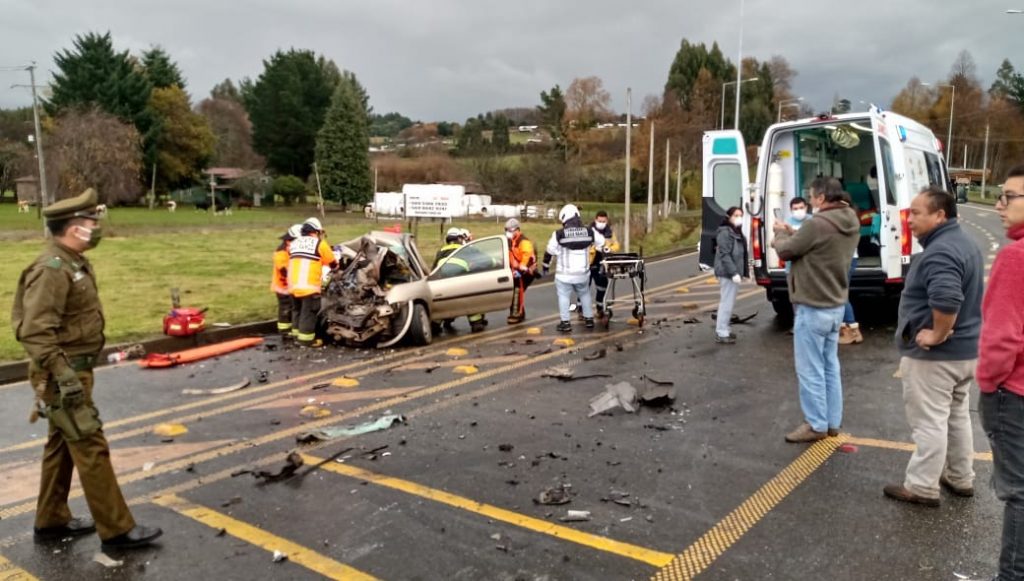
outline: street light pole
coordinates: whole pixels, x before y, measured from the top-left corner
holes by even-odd
[[[725,102],[726,87],[736,84],[736,81],[727,81],[722,84],[722,92],[720,108],[720,129],[724,129],[724,120],[725,114],[724,110]],[[753,78],[744,79],[740,82],[742,83],[758,81],[760,77],[751,77]]]
[[[739,29],[739,36],[737,65],[736,94],[736,98],[734,118],[734,129],[739,129],[740,106],[741,88],[742,82],[741,78],[743,65],[742,64],[743,21],[745,0],[740,0]]]
[[[625,212],[624,225],[624,244],[625,252],[629,254],[630,248],[630,228],[631,216],[630,212],[631,184],[631,128],[632,124],[631,115],[631,88],[627,88],[626,103],[627,107],[626,122],[626,151],[624,208]]]
[[[803,96],[798,98],[780,101],[778,107],[777,119],[777,123],[781,122],[781,117],[782,111],[784,107],[789,107],[794,106],[798,103],[804,100]]]
[[[948,134],[946,146],[946,166],[949,167],[951,158],[952,144],[952,133],[954,118],[955,94],[956,89],[955,85],[950,84],[951,92],[950,117],[948,130]]]

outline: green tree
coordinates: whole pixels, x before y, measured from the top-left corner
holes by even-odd
[[[563,93],[558,84],[548,92],[542,90],[541,97],[541,105],[537,107],[542,120],[541,124],[549,134],[554,142],[556,150],[560,151],[564,157],[567,145],[567,135],[568,127],[566,121],[567,104]]]
[[[510,132],[509,134],[510,122],[505,116],[499,114],[495,116],[492,133],[491,145],[495,152],[502,153],[507,152],[510,146]]]
[[[286,205],[291,205],[299,198],[305,195],[307,190],[303,180],[293,175],[284,175],[274,178],[271,189],[273,194],[282,198]]]
[[[286,52],[278,51],[264,62],[264,70],[249,90],[241,90],[253,127],[253,147],[265,157],[269,168],[276,173],[294,175],[304,179],[310,175],[314,159],[317,133],[321,127],[332,97],[331,74],[311,51],[293,49]]]
[[[168,87],[154,89],[151,96],[149,106],[159,128],[154,141],[156,169],[156,184],[158,192],[166,192],[191,185],[200,178],[200,173],[214,153],[215,138],[205,117],[192,111],[187,95],[181,87],[173,85]]]
[[[56,116],[69,109],[87,109],[93,106],[133,124],[144,139],[149,139],[153,122],[147,107],[152,87],[145,75],[135,67],[127,51],[119,52],[114,51],[111,35],[107,34],[88,33],[74,37],[73,48],[58,52],[54,58],[57,68],[51,85],[52,95],[46,105],[47,112],[52,116]]]
[[[724,55],[715,42],[709,50],[704,43],[692,44],[684,38],[670,68],[665,88],[666,93],[674,94],[684,109],[688,111],[692,108],[692,97],[701,69],[706,69],[714,80],[720,84],[736,78],[736,68]]]
[[[370,137],[396,137],[401,131],[413,126],[413,121],[397,112],[393,112],[382,115],[376,114],[370,114]]]
[[[160,46],[155,46],[142,53],[142,65],[144,73],[154,88],[164,88],[175,86],[185,89],[186,83],[176,63],[172,61],[169,54]]]
[[[368,155],[369,139],[366,110],[357,84],[344,80],[337,86],[323,125],[317,136],[316,149],[316,160],[325,199],[339,202],[344,206],[351,204],[364,204],[372,198],[372,185]]]
[[[485,144],[483,136],[483,126],[481,120],[471,117],[468,118],[458,134],[457,148],[461,154],[470,154],[478,152],[484,148]]]
[[[996,79],[991,86],[989,90],[989,95],[994,98],[999,99],[1006,99],[1014,103],[1019,107],[1024,108],[1024,75],[1017,73],[1014,67],[1008,59],[1004,59],[996,73]]]

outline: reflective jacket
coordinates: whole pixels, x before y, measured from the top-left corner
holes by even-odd
[[[288,282],[288,289],[291,295],[298,298],[320,294],[322,289],[323,267],[331,265],[335,262],[333,252],[328,244],[315,236],[302,236],[292,241],[289,247]]]
[[[432,269],[437,267],[442,260],[463,246],[462,244],[456,243],[447,243],[438,250],[435,256],[435,260],[433,264]]]
[[[595,232],[600,233],[605,239],[604,247],[610,252],[618,252],[620,249],[620,245],[614,234],[610,222],[603,231],[594,228]],[[596,246],[591,248],[589,256],[592,268],[598,268],[603,258],[603,253],[597,252],[598,248]]]
[[[556,258],[556,279],[569,283],[579,283],[588,282],[590,275],[590,265],[589,252],[594,247],[603,247],[605,243],[603,235],[591,228],[584,226],[578,219],[566,223],[563,227],[553,233],[548,243],[544,259],[544,265],[548,268],[552,257]]]
[[[273,268],[271,284],[270,288],[272,292],[281,295],[285,295],[289,294],[288,283],[288,269],[290,258],[288,247],[289,243],[285,242],[273,253]]]
[[[520,232],[516,232],[510,242],[510,264],[512,269],[533,274],[536,270],[537,264],[537,259],[534,247],[531,241]]]

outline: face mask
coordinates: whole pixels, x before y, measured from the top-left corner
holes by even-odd
[[[600,231],[604,231],[607,226],[607,223],[605,222],[595,222],[595,228]]]
[[[743,220],[742,216],[735,216],[737,217],[730,218],[730,222],[734,227],[738,227],[742,226]]]
[[[807,209],[799,209],[797,210],[793,210],[792,213],[793,218],[800,221],[804,220],[807,216]]]
[[[515,232],[513,231],[506,231],[506,237],[511,240],[512,239],[514,238]]]
[[[86,235],[84,236],[78,233],[75,234],[75,237],[80,240],[87,243],[87,248],[91,249],[97,247],[102,238],[102,228],[98,226],[94,228],[88,228],[83,226],[79,226],[79,232],[85,231]]]

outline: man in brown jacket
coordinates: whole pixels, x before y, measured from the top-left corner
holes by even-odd
[[[801,406],[806,421],[784,438],[791,443],[813,442],[838,433],[842,418],[842,391],[838,353],[838,337],[848,296],[848,271],[859,240],[859,220],[839,182],[833,178],[817,178],[811,184],[810,202],[815,214],[797,230],[779,220],[774,225],[776,237],[773,243],[781,259],[793,262],[788,277],[789,295],[795,311],[794,336],[794,352]]]
[[[163,533],[160,529],[136,525],[118,485],[110,460],[110,451],[92,398],[93,368],[104,343],[104,320],[93,269],[83,253],[99,244],[101,233],[98,221],[96,192],[91,189],[79,196],[50,205],[42,212],[53,238],[42,253],[20,276],[11,317],[15,335],[30,357],[30,382],[36,393],[36,407],[30,420],[34,422],[41,415],[49,420],[49,438],[44,448],[41,479],[34,532],[37,542],[98,532],[104,547],[127,548],[147,545]],[[74,468],[78,470],[80,482],[93,519],[72,517],[67,503]]]

